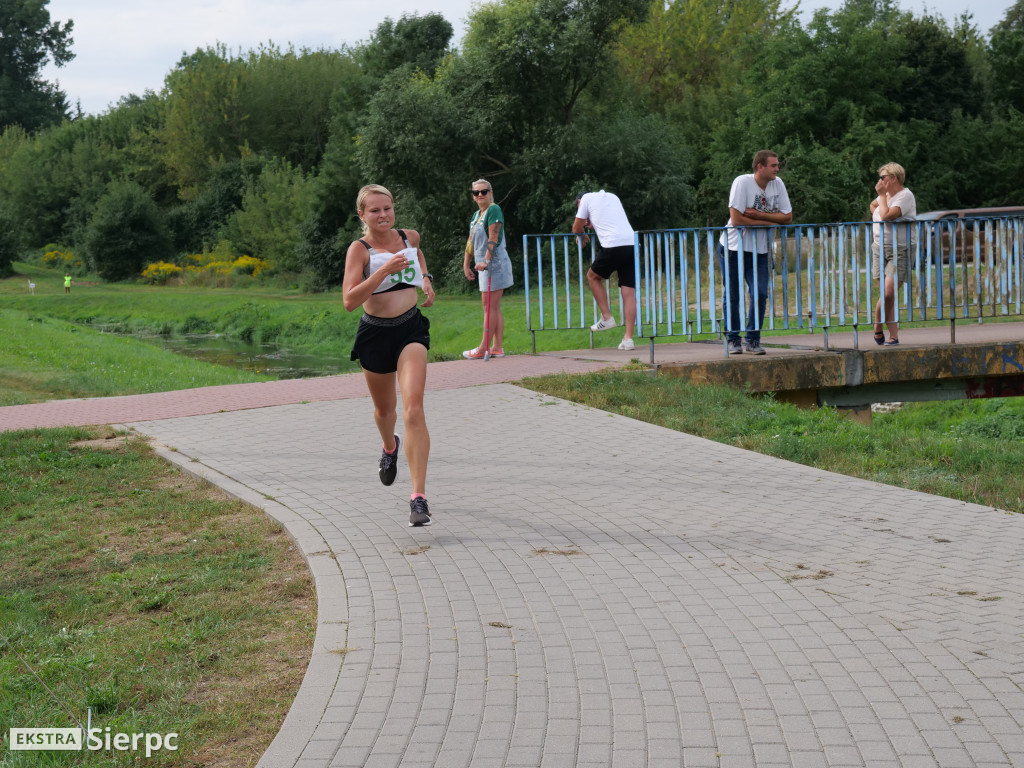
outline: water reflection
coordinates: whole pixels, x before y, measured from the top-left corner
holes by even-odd
[[[284,379],[313,377],[360,371],[359,363],[350,361],[347,356],[343,358],[303,353],[269,344],[262,345],[230,339],[213,334],[178,336],[152,336],[140,337],[148,343],[156,344],[175,353],[212,363],[261,373]]]

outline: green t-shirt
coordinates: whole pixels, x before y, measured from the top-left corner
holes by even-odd
[[[481,220],[479,210],[473,217],[471,221],[471,237],[473,246],[474,260],[479,263],[485,260],[486,248],[489,229],[494,223],[501,223],[501,227],[495,256],[506,253],[505,244],[505,226],[502,209],[496,204],[491,204],[484,213]]]

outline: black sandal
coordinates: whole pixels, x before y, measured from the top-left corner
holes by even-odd
[[[874,340],[877,345],[883,345],[885,342],[885,336],[883,331],[876,331],[873,335]]]

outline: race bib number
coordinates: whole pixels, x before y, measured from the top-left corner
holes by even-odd
[[[422,282],[423,277],[418,258],[416,248],[410,247],[398,252],[407,257],[409,266],[401,271],[391,275],[384,280],[374,293],[384,292],[402,283],[421,288]],[[376,253],[371,256],[370,271],[374,271],[396,255],[389,253]]]

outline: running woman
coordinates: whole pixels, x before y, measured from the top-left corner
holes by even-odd
[[[360,361],[375,410],[374,416],[383,444],[379,467],[379,478],[386,487],[393,484],[397,475],[398,450],[401,440],[394,431],[397,418],[396,380],[402,396],[406,455],[412,482],[409,526],[429,526],[431,519],[425,489],[430,440],[423,409],[429,339],[429,321],[417,308],[417,287],[425,294],[424,309],[433,305],[435,294],[420,243],[419,232],[394,228],[395,212],[393,195],[381,185],[366,185],[357,195],[357,212],[362,223],[363,237],[350,245],[347,252],[343,288],[343,303],[348,312],[362,306],[364,312],[358,327],[350,359]]]

